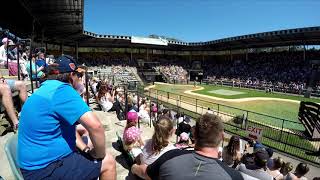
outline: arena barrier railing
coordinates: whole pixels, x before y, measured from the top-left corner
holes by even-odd
[[[225,131],[231,134],[238,135],[245,138],[249,135],[245,128],[249,125],[259,128],[263,130],[261,141],[264,145],[298,158],[313,163],[318,166],[320,165],[320,157],[307,155],[306,152],[311,153],[315,153],[319,151],[320,145],[320,141],[313,141],[308,139],[303,135],[304,127],[301,123],[260,113],[220,104],[189,96],[156,89],[144,89],[144,87],[139,87],[137,91],[139,97],[145,97],[156,103],[164,105],[166,107],[189,116],[196,120],[201,115],[206,113],[209,107],[213,112],[221,117],[225,125]],[[239,124],[239,118],[241,119]]]
[[[234,83],[231,81],[203,81],[202,83],[209,85],[224,86],[236,87],[241,88],[254,89],[266,91],[267,88],[272,89],[273,92],[284,93],[302,95],[304,95],[307,90],[308,89],[299,89],[301,90],[291,88],[289,87],[268,86],[266,85],[260,85],[244,84],[246,83],[242,81],[239,83]],[[317,90],[312,90],[311,95],[311,96],[316,97],[320,97],[320,91],[316,89]],[[192,83],[194,82],[189,82]]]

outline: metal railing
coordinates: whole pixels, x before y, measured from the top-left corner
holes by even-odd
[[[203,81],[202,83],[209,85],[217,85],[234,87],[243,88],[254,89],[266,91],[266,89],[270,89],[274,92],[289,94],[302,95],[303,95],[306,93],[307,89],[295,89],[288,87],[281,87],[273,85],[261,84],[262,85],[247,84],[243,81],[242,81],[239,83],[231,81],[224,81],[216,80],[214,81]],[[311,96],[318,97],[320,97],[320,90],[316,89],[313,89],[311,92]]]
[[[151,102],[155,102],[157,105],[162,104],[171,109],[173,109],[178,112],[182,112],[187,115],[195,119],[206,112],[209,107],[213,112],[221,117],[225,125],[225,131],[232,134],[238,135],[242,137],[247,137],[248,134],[245,128],[249,125],[263,129],[263,132],[261,140],[264,145],[271,147],[279,151],[284,152],[293,156],[313,163],[320,166],[320,157],[306,155],[305,152],[317,152],[320,147],[320,141],[313,141],[309,140],[303,135],[304,127],[302,123],[298,122],[251,111],[212,102],[190,96],[183,95],[162,90],[152,89],[144,90],[144,87],[139,87],[137,91],[140,97],[144,97],[149,98]],[[241,117],[244,119],[244,123],[239,124],[233,121],[235,117]]]

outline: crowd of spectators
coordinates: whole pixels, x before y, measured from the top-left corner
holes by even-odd
[[[269,89],[273,91],[289,92],[293,93],[302,94],[306,87],[312,73],[312,68],[309,60],[303,61],[303,54],[300,52],[276,52],[270,53],[263,52],[259,53],[252,53],[248,54],[248,61],[243,57],[236,57],[232,60],[225,59],[203,60],[202,63],[202,67],[204,71],[204,77],[211,82],[227,82],[244,87],[250,87],[264,89]],[[195,67],[187,63],[185,59],[179,59],[179,57],[173,56],[170,60],[170,56],[163,57],[154,55],[152,55],[153,61],[160,64],[152,68],[163,74],[170,83],[184,83],[188,81],[188,71],[185,69]],[[116,66],[121,65],[122,67],[131,66],[137,66],[134,60],[130,61],[130,56],[124,53],[115,54],[101,53],[84,53],[79,56],[79,62],[91,66]],[[308,58],[319,59],[319,53],[308,52]],[[320,82],[316,80],[314,90],[316,91],[320,91]],[[197,68],[201,64],[199,60],[197,66]]]
[[[296,179],[308,179],[304,176],[310,171],[308,165],[304,163],[299,163],[294,171],[292,162],[286,162],[280,157],[273,157],[273,150],[256,141],[250,140],[247,144],[237,136],[232,136],[229,141],[229,144],[223,148],[219,147],[224,137],[218,132],[223,132],[223,128],[222,121],[219,116],[213,115],[210,110],[204,115],[197,120],[195,126],[190,125],[190,117],[184,115],[180,113],[176,113],[152,102],[146,98],[139,97],[135,94],[128,93],[128,112],[126,116],[127,122],[123,135],[123,143],[124,153],[128,153],[132,159],[133,164],[131,168],[132,173],[144,179],[160,179],[166,177],[166,179],[194,179],[194,172],[201,179],[210,179],[214,174],[224,179],[230,178],[235,179],[247,179],[278,180],[283,179],[287,180]],[[149,138],[141,135],[143,132],[137,126],[138,120],[145,123],[152,122],[154,128],[154,132],[153,136]],[[151,111],[158,106],[156,117],[150,117]],[[170,141],[175,133],[178,136],[175,144]],[[195,171],[194,166],[201,164],[202,171]],[[144,120],[144,112],[149,118]],[[180,171],[192,173],[187,173],[179,174]],[[245,143],[244,147],[241,143]],[[214,173],[219,170],[219,173]]]
[[[46,54],[40,51],[30,54],[30,49],[20,49],[9,38],[3,38],[0,50],[0,65],[6,66],[8,61],[8,67],[11,75],[17,75],[17,66],[21,69],[22,79],[35,79],[46,80],[38,91],[27,100],[25,85],[19,81],[6,81],[2,78],[0,82],[0,95],[17,131],[19,122],[13,110],[12,102],[7,102],[11,90],[18,90],[22,103],[26,102],[21,113],[22,124],[19,130],[18,153],[20,158],[18,163],[25,179],[44,179],[77,178],[104,179],[108,178],[115,179],[116,174],[115,161],[105,150],[105,136],[101,123],[79,96],[84,94],[85,90],[83,84],[83,69],[77,67],[73,59],[67,56],[63,56],[57,60],[57,68],[53,71],[48,71],[49,65],[53,63],[52,58],[46,58]],[[242,151],[239,136],[232,136],[228,145],[223,148],[218,148],[224,139],[223,124],[219,116],[208,113],[199,117],[195,126],[191,126],[188,117],[178,114],[173,117],[168,109],[160,108],[148,98],[140,97],[133,93],[126,94],[123,87],[114,85],[109,78],[100,80],[95,78],[90,81],[90,86],[97,101],[102,107],[103,112],[115,111],[119,120],[127,119],[127,123],[123,135],[123,144],[124,150],[131,154],[135,162],[130,171],[142,178],[163,179],[210,179],[214,176],[218,179],[264,179],[268,180],[279,179],[304,179],[309,170],[308,164],[299,163],[294,171],[291,162],[286,162],[280,157],[274,158],[272,149],[265,147],[258,142],[252,142],[252,149],[248,143]],[[270,87],[277,89],[289,89],[300,92],[304,89],[311,72],[311,65],[302,61],[301,55],[285,53],[261,54],[251,55],[248,61],[241,60],[225,61],[211,61],[203,66],[208,77],[214,81],[231,81],[236,84]],[[133,64],[127,55],[118,56],[93,53],[79,57],[79,62],[100,69],[101,65],[112,67],[110,73],[117,77],[130,72],[129,66]],[[172,81],[184,83],[188,79],[185,65],[162,63],[154,68],[165,75]],[[137,126],[138,120],[146,124],[151,123],[155,126],[153,135],[144,142],[142,138],[142,132]],[[75,126],[82,124],[92,142],[90,147],[76,137],[79,133]],[[169,141],[175,133],[177,137],[176,145]],[[38,123],[34,123],[34,119],[39,119]],[[35,112],[34,107],[40,107]]]
[[[131,169],[132,173],[144,179],[159,179],[163,178],[168,179],[192,179],[196,176],[201,179],[210,179],[214,175],[223,179],[246,179],[279,180],[283,179],[287,180],[296,179],[308,179],[304,176],[310,171],[308,165],[304,163],[299,163],[294,171],[291,162],[286,162],[280,157],[273,158],[273,150],[264,146],[258,142],[252,141],[246,144],[244,150],[241,146],[241,139],[237,136],[232,136],[228,145],[223,148],[218,148],[223,138],[219,132],[223,132],[223,127],[221,119],[215,115],[207,113],[198,119],[195,126],[191,127],[185,119],[185,116],[176,116],[177,119],[183,117],[178,126],[176,133],[179,137],[176,144],[172,144],[169,139],[174,131],[174,122],[168,115],[160,115],[158,120],[154,125],[154,133],[151,139],[146,141],[142,146],[139,146],[139,150],[140,155],[134,157],[134,163]],[[194,167],[199,167],[199,163],[201,166],[201,171],[197,171]],[[137,140],[141,135],[141,131],[137,131]],[[219,171],[219,173],[214,172]]]
[[[125,54],[116,54],[100,53],[96,52],[98,53],[79,53],[79,57],[78,62],[80,64],[84,64],[89,67],[94,66],[100,66],[104,65],[107,66],[118,65],[127,66],[131,66],[133,65],[131,61],[130,63],[130,57]]]
[[[175,65],[162,65],[154,67],[156,71],[161,72],[164,76],[168,78],[170,82],[176,82],[183,83],[187,82],[188,74],[186,70],[181,66]]]
[[[93,78],[90,82],[90,86],[96,98],[96,100],[100,105],[102,110],[108,112],[112,111],[116,111],[117,116],[119,120],[125,119],[125,113],[132,109],[139,113],[139,118],[141,122],[148,124],[150,123],[150,119],[156,115],[152,114],[151,101],[145,98],[138,97],[136,93],[125,92],[125,86],[121,85],[113,85],[111,79],[105,78],[106,79]],[[126,99],[128,106],[126,109]]]
[[[0,48],[0,64],[1,68],[7,68],[9,72],[9,76],[6,76],[8,74],[0,74],[1,81],[0,82],[0,95],[2,98],[2,103],[8,115],[8,121],[11,123],[2,122],[6,119],[1,119],[0,134],[3,135],[12,130],[16,131],[18,129],[19,123],[16,110],[13,103],[12,96],[12,92],[17,92],[23,105],[27,98],[27,91],[26,82],[22,80],[37,79],[44,78],[46,69],[50,58],[46,58],[44,53],[38,49],[33,50],[31,56],[31,67],[29,59],[31,51],[30,52],[30,47],[22,45],[18,42],[14,42],[10,39],[5,36],[2,40],[2,44]],[[14,79],[18,74],[20,68],[20,80],[16,80]],[[13,76],[12,79],[10,76]]]
[[[191,127],[189,117],[179,114],[172,116],[169,110],[159,106],[146,97],[140,97],[133,93],[125,93],[124,88],[120,86],[113,86],[108,79],[100,80],[94,77],[90,82],[91,89],[97,98],[97,102],[102,106],[104,111],[116,111],[118,120],[126,119],[127,123],[123,136],[123,144],[124,150],[131,154],[135,164],[131,168],[132,173],[146,179],[150,178],[155,179],[161,178],[172,179],[193,179],[195,175],[200,179],[211,179],[213,175],[221,179],[264,179],[268,180],[279,179],[305,179],[305,175],[309,170],[309,166],[303,163],[298,164],[294,172],[291,164],[278,157],[274,159],[272,149],[265,147],[258,142],[252,142],[252,149],[248,143],[242,151],[241,148],[240,137],[232,136],[227,146],[223,148],[218,148],[224,139],[223,126],[221,117],[208,113],[199,117],[195,126]],[[74,63],[67,55],[57,60],[59,73],[66,73],[73,79],[63,79],[69,76],[61,76],[62,79],[47,79],[34,96],[27,103],[22,114],[23,123],[21,128],[19,140],[20,147],[30,147],[35,146],[35,142],[31,142],[27,139],[35,138],[36,144],[47,145],[52,141],[41,141],[34,136],[41,130],[43,122],[31,128],[37,130],[34,134],[27,129],[34,118],[41,118],[45,122],[55,121],[61,122],[60,118],[64,118],[70,125],[60,124],[69,130],[67,134],[69,138],[75,136],[74,132],[76,117],[81,117],[79,122],[90,131],[89,135],[93,142],[92,147],[76,144],[80,151],[95,160],[83,160],[83,156],[68,148],[60,147],[61,150],[68,149],[67,154],[62,160],[54,161],[54,165],[59,162],[71,163],[79,169],[86,164],[93,168],[98,170],[92,177],[110,174],[114,179],[115,175],[115,163],[112,157],[104,152],[104,145],[99,146],[97,137],[93,130],[99,131],[99,137],[104,137],[100,125],[96,126],[88,122],[99,123],[84,103],[74,91],[82,88],[77,88],[83,77],[83,68],[71,69],[70,62]],[[36,166],[44,159],[32,160],[33,165],[29,166],[30,156],[25,152],[37,152],[37,150],[19,148],[19,153],[22,158],[19,162],[23,174],[26,179],[47,176],[44,172],[52,168],[49,163],[53,161],[45,157],[46,166]],[[36,114],[29,113],[32,106],[47,100],[58,105],[54,107],[50,103],[46,105],[57,109],[53,113],[60,113],[57,117],[52,115],[40,116],[47,109],[41,109]],[[154,127],[154,134],[151,138],[143,142],[141,130],[136,127],[139,119],[143,123],[152,123]],[[68,171],[69,165],[53,166],[69,177],[73,175]],[[59,94],[42,99],[49,89],[54,87],[58,89],[54,92]],[[169,141],[175,133],[178,137],[176,145]],[[72,106],[73,100],[80,106],[81,112]],[[61,177],[61,173],[54,173],[49,175],[56,178]],[[88,169],[81,174],[91,174],[92,170]],[[47,72],[54,77],[56,70]],[[101,165],[93,165],[98,158]],[[67,90],[70,97],[64,97]],[[113,72],[117,72],[120,68],[115,68]],[[68,158],[77,158],[76,162]],[[53,153],[57,158],[60,154]],[[39,53],[41,61],[43,54]],[[57,100],[49,97],[59,97]],[[66,113],[65,108],[71,112]],[[79,95],[84,91],[78,91]],[[75,147],[70,141],[63,145],[70,143]],[[176,124],[178,128],[175,132]],[[176,173],[177,171],[186,173]]]
[[[116,172],[115,161],[111,155],[105,151],[105,138],[104,129],[99,119],[94,115],[89,107],[84,101],[81,96],[86,90],[83,84],[85,70],[77,66],[77,65],[72,57],[64,55],[56,59],[54,65],[45,67],[46,62],[43,53],[38,53],[38,63],[45,69],[46,77],[37,91],[34,92],[26,101],[23,106],[19,120],[17,154],[18,157],[17,164],[24,179],[96,179],[100,177],[99,179],[116,179]],[[41,120],[34,124],[35,119]]]
[[[137,71],[136,67],[125,66],[121,65],[117,65],[107,66],[105,65],[100,67],[98,66],[93,66],[88,68],[89,71],[92,71],[96,74],[94,75],[98,77],[101,79],[108,79],[109,83],[115,85],[127,83],[131,83],[134,84],[133,86],[137,85],[139,83],[139,79],[137,77]]]
[[[97,53],[84,53],[79,55],[79,63],[91,67],[91,69],[104,69],[108,67],[112,67],[113,71],[117,73],[118,72],[125,72],[127,68],[128,69],[133,67],[137,68],[137,62],[136,64],[134,60],[130,62],[130,59],[128,55],[124,54],[119,54]],[[188,75],[186,68],[186,64],[178,60],[169,60],[159,59],[155,61],[158,62],[162,65],[153,67],[155,70],[161,73],[171,82],[183,83],[187,82]]]
[[[288,91],[296,93],[301,93],[306,87],[312,72],[312,67],[309,61],[303,61],[303,57],[301,53],[287,52],[281,52],[277,53],[268,53],[250,54],[247,60],[240,59],[232,60],[227,60],[207,61],[205,67],[204,65],[205,75],[209,81],[222,82],[220,81],[231,82],[235,85],[240,85],[244,87],[254,87],[271,88],[275,90],[284,92]],[[319,82],[316,82],[316,90],[320,90]]]

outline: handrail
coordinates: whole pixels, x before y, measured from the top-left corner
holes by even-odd
[[[277,117],[265,114],[252,111],[239,108],[231,106],[221,104],[212,102],[210,101],[200,99],[194,98],[196,99],[203,102],[208,103],[215,105],[223,106],[226,107],[242,111],[247,111],[245,112],[253,113],[259,115],[265,116],[271,118],[279,119],[289,122],[301,124],[301,123],[296,122],[288,119]],[[189,98],[192,96],[187,96],[176,93],[171,92],[162,90],[154,89],[161,92],[163,92],[168,93],[176,95],[183,97],[187,97]],[[153,89],[155,88],[150,88]],[[187,103],[189,103],[188,101]]]
[[[289,87],[276,87],[276,85],[269,85],[265,84],[259,85],[245,84],[245,82],[244,81],[240,81],[240,84],[236,82],[233,85],[233,81],[227,80],[206,80],[202,83],[225,85],[226,86],[233,86],[243,88],[252,89],[256,89],[263,90],[266,88],[271,88],[275,91],[280,93],[291,94],[299,95],[295,90]],[[320,90],[313,90],[312,93],[314,95],[317,97],[320,97]],[[308,90],[304,88],[305,89],[301,89],[301,92],[304,92]],[[286,91],[281,91],[281,89],[283,89]]]
[[[284,152],[291,155],[304,160],[314,163],[318,166],[320,165],[320,159],[316,157],[306,155],[305,152],[317,152],[320,146],[319,140],[315,142],[306,138],[303,134],[298,131],[291,129],[287,129],[284,125],[286,119],[273,117],[274,116],[265,115],[266,118],[270,117],[278,119],[282,124],[275,125],[266,123],[262,123],[253,119],[249,118],[247,113],[245,124],[238,125],[228,119],[231,119],[237,115],[231,113],[231,114],[222,112],[219,108],[221,106],[225,106],[217,103],[213,103],[218,105],[218,109],[213,111],[220,115],[222,114],[229,118],[225,121],[224,120],[225,127],[225,131],[229,133],[243,137],[246,137],[246,129],[247,125],[252,125],[264,129],[264,133],[262,135],[261,142],[265,145],[273,148],[279,151]],[[184,102],[181,98],[183,95],[162,90],[152,89],[147,90],[138,86],[137,92],[142,96],[147,97],[152,101],[158,101],[157,104],[159,103],[164,105],[175,111],[187,113],[191,117],[195,118],[204,113],[200,111],[206,106],[199,106],[198,101],[204,101],[206,100],[196,99],[192,97],[185,96],[186,97],[195,99],[196,104],[188,102]],[[192,104],[192,107],[188,108],[180,103]],[[248,113],[249,112],[254,113],[256,112],[243,110]],[[287,121],[291,123],[295,123],[297,122]],[[176,99],[177,104],[173,103]],[[263,115],[265,114],[260,113],[256,114]],[[230,106],[226,107],[234,108]],[[196,108],[192,110],[190,108]],[[243,109],[237,108],[235,108],[241,110]]]

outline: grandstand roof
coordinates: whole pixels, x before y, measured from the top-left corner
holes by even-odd
[[[142,44],[131,44],[131,36],[117,35],[102,35],[89,32],[83,30],[84,0],[47,0],[43,1],[33,0],[11,0],[4,3],[10,3],[10,6],[17,8],[16,19],[12,19],[13,15],[0,16],[1,22],[0,26],[8,27],[13,32],[19,34],[27,34],[31,35],[32,29],[32,21],[35,20],[35,39],[40,42],[42,37],[44,37],[44,41],[57,44],[74,45],[78,42],[79,46],[88,47],[145,47],[161,49],[180,50],[225,50],[246,48],[267,47],[290,45],[307,45],[311,44],[313,45],[320,44],[320,26],[316,27],[310,27],[275,31],[252,34],[221,39],[204,42],[194,42],[168,41],[168,46],[161,46]]]
[[[32,33],[32,29],[34,29],[34,34],[36,40],[40,41],[43,35],[45,41],[53,42],[57,43],[61,43],[65,41],[67,44],[74,43],[73,37],[77,37],[82,34],[83,24],[83,4],[84,0],[41,0],[43,1],[35,0],[9,0],[1,3],[3,7],[10,7],[11,12],[3,14],[6,15],[1,17],[0,25],[8,29],[19,36],[24,36],[26,33],[30,37]],[[33,28],[33,19],[35,23]],[[16,12],[13,16],[12,12]],[[13,17],[17,17],[14,20]]]
[[[37,20],[40,23],[44,30],[44,35],[48,40],[61,42],[66,41],[69,43],[75,41],[72,38],[82,33],[83,25],[83,0],[47,0],[43,1],[33,0],[23,0],[30,2],[29,6],[31,13]]]
[[[291,29],[258,33],[239,36],[227,38],[204,42],[196,42],[190,43],[178,41],[168,41],[168,47],[163,47],[159,46],[158,48],[167,49],[194,50],[225,50],[246,48],[269,47],[279,46],[294,45],[320,45],[320,26],[316,27],[311,27]],[[102,35],[84,31],[84,34],[92,37],[86,40],[88,41],[82,43],[89,45],[90,46],[108,46],[112,45],[125,46],[136,46],[130,44],[131,36],[103,35]]]

